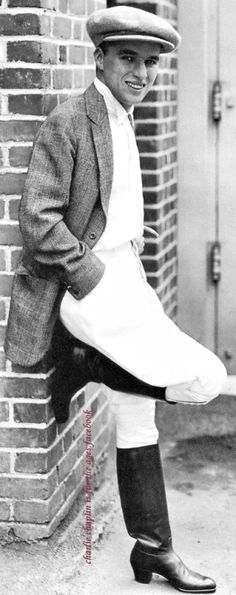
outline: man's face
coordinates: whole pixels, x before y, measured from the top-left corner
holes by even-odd
[[[109,42],[105,55],[100,47],[95,52],[95,56],[97,68],[97,75],[100,79],[110,90],[114,96],[127,111],[133,105],[141,102],[152,86],[157,75],[160,50],[160,46],[154,42],[123,40],[125,41]]]

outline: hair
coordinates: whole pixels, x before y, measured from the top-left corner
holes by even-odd
[[[109,46],[109,42],[107,41],[103,41],[98,47],[102,49],[104,55],[106,55],[108,51]]]

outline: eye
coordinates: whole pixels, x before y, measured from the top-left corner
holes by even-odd
[[[150,59],[146,61],[146,66],[149,67],[153,67],[158,66],[158,61],[154,59]]]
[[[128,62],[128,63],[132,63],[134,59],[134,57],[130,55],[130,56],[128,55],[124,55],[126,56],[122,56],[122,60],[124,60]]]

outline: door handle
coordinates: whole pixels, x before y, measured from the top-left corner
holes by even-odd
[[[219,241],[217,241],[212,244],[211,253],[211,278],[213,283],[217,283],[220,281],[221,275],[221,245]]]
[[[222,86],[220,81],[215,81],[213,85],[212,92],[212,118],[214,122],[218,122],[221,120],[222,114]]]

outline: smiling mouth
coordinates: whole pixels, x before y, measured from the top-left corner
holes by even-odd
[[[126,84],[131,88],[137,90],[142,90],[145,86],[145,84],[139,84],[128,81],[126,81]]]

